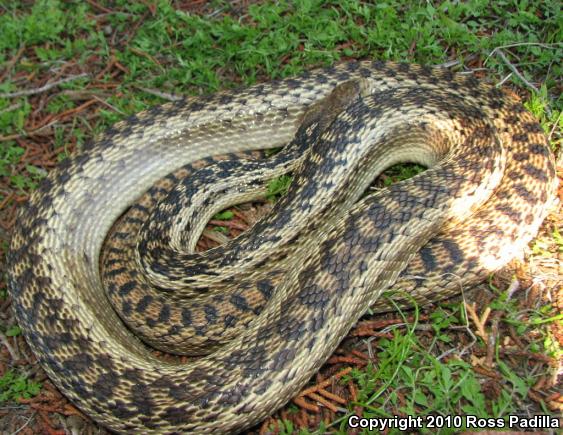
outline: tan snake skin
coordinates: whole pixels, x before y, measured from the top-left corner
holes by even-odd
[[[541,128],[514,98],[471,77],[433,68],[378,62],[353,62],[286,80],[155,107],[118,124],[79,153],[62,162],[42,184],[19,215],[8,258],[10,292],[16,316],[29,344],[54,383],[87,414],[113,431],[128,433],[236,433],[257,423],[294,396],[336,348],[352,326],[387,288],[399,289],[423,303],[452,294],[479,281],[518,254],[537,232],[556,182],[554,161]],[[295,171],[291,189],[268,216],[235,241],[201,254],[193,254],[193,242],[203,225],[191,220],[194,213],[204,220],[224,206],[264,191],[247,170],[239,183],[230,179],[231,166],[251,164],[232,154],[219,163],[209,156],[286,145],[297,146],[296,158],[286,167]],[[401,161],[416,161],[431,168],[423,173],[369,196],[362,195],[378,172]],[[100,251],[110,227],[134,203],[134,211],[125,220],[148,238],[134,242],[118,230],[102,257]],[[159,358],[130,329],[152,345],[175,352],[208,354],[185,364]],[[139,199],[156,182],[182,166],[188,182],[170,174],[164,191]],[[179,216],[152,213],[151,219],[175,231],[153,232],[159,225],[143,222],[158,197],[163,199],[159,207]],[[121,269],[132,257],[150,270],[131,273]],[[192,205],[187,217],[174,207],[177,199]],[[171,248],[160,246],[159,237],[171,241]],[[185,186],[173,189],[170,180],[178,181]],[[200,193],[209,180],[210,194]],[[195,235],[182,235],[187,226]],[[106,298],[101,280],[108,283]]]

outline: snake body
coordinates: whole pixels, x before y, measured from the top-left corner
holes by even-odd
[[[537,232],[556,182],[554,161],[540,126],[513,97],[472,77],[415,65],[374,62],[352,62],[285,80],[158,106],[120,123],[53,170],[20,213],[8,256],[10,292],[18,321],[33,351],[58,388],[96,421],[117,432],[154,433],[231,433],[248,428],[279,408],[307,382],[369,306],[386,309],[377,299],[385,289],[396,288],[422,303],[452,294],[477,282],[518,254]],[[200,255],[180,245],[192,236],[163,235],[174,247],[161,247],[146,208],[160,198],[159,209],[176,211],[175,200],[190,201],[208,217],[224,204],[243,200],[248,189],[261,190],[244,172],[239,191],[230,179],[232,166],[256,165],[230,153],[281,146],[291,142],[296,150],[285,167],[295,171],[292,187],[275,211],[238,240]],[[426,172],[363,198],[362,194],[377,172],[396,162],[415,160],[430,167]],[[105,254],[100,253],[110,226],[132,205],[132,215],[124,221],[146,235],[143,242],[133,242],[118,229]],[[216,177],[217,191],[229,191],[233,199],[206,203],[187,180],[182,187],[173,187],[180,173],[202,186]],[[131,331],[136,330],[143,340],[167,351],[210,354],[187,363],[160,358]],[[157,213],[152,218],[181,227],[201,228],[187,217],[169,218]],[[133,263],[122,255],[136,257],[149,271],[128,272],[124,266]],[[140,197],[165,176],[164,191]],[[211,159],[215,154],[229,154],[222,160]],[[212,345],[212,353],[201,350],[205,345]],[[301,147],[311,141],[310,151]]]

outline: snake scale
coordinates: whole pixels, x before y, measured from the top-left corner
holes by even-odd
[[[347,63],[276,82],[160,105],[119,123],[93,142],[59,164],[42,183],[19,214],[8,257],[9,287],[18,321],[32,349],[56,386],[87,414],[113,431],[128,433],[237,433],[259,422],[294,396],[329,356],[368,307],[387,308],[378,298],[385,289],[399,289],[398,302],[413,298],[423,303],[447,296],[476,283],[519,253],[537,232],[556,182],[554,161],[540,126],[515,98],[470,76],[456,75],[445,69],[365,61]],[[295,171],[290,190],[269,215],[234,241],[200,254],[192,250],[205,220],[222,208],[264,191],[263,179],[278,174],[278,168]],[[370,195],[362,194],[379,172],[397,162],[415,161],[430,168],[418,175]],[[287,145],[286,149],[264,161],[245,158],[248,151]],[[160,356],[142,341],[171,352],[205,355],[187,362]],[[139,242],[121,228],[133,229],[144,236]],[[145,270],[127,271],[131,264],[143,265]],[[130,213],[113,225],[126,210]]]

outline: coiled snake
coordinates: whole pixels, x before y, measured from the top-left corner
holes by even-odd
[[[8,261],[10,289],[17,319],[33,351],[55,384],[86,413],[113,431],[143,433],[236,432],[252,426],[284,404],[318,369],[366,309],[388,288],[399,289],[421,302],[447,296],[475,283],[516,255],[537,231],[556,181],[553,159],[540,126],[520,104],[501,90],[442,69],[378,62],[352,62],[290,79],[159,106],[123,121],[52,171],[21,212],[12,239]],[[278,174],[280,168],[296,171],[290,191],[264,220],[233,242],[199,255],[192,251],[203,221],[225,205],[243,201],[263,189],[261,179]],[[427,171],[372,195],[362,194],[380,170],[401,161],[415,161],[430,167]],[[131,217],[121,220],[145,236],[136,242],[118,228],[103,257],[99,256],[106,235],[118,217],[133,204]],[[245,160],[231,153],[289,144],[288,150],[274,156],[276,164]],[[187,364],[159,357],[130,330],[160,349],[206,355]],[[150,193],[163,198],[146,224],[147,204],[156,202],[151,195],[136,202],[155,182],[187,164]],[[144,266],[146,271],[128,272],[130,258]],[[222,160],[209,158],[215,154],[228,154]],[[190,174],[186,180],[178,180],[178,174]]]

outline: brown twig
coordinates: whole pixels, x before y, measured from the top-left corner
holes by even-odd
[[[9,105],[8,107],[7,107],[1,110],[0,109],[0,114],[1,114],[13,111],[18,109],[22,106],[21,102],[20,102]]]
[[[152,62],[160,68],[163,69],[162,65],[158,61],[158,60],[151,55],[141,50],[137,49],[134,47],[129,47],[129,50],[134,53],[138,55],[146,58]]]
[[[105,7],[101,5],[100,5],[92,0],[86,0],[87,2],[88,3],[95,8],[101,11],[109,14],[114,13],[114,11]]]
[[[293,399],[293,402],[300,407],[307,410],[315,413],[319,413],[320,412],[320,408],[316,405],[308,402],[302,396],[298,396]]]
[[[347,367],[336,374],[332,376],[324,381],[306,389],[301,392],[300,397],[304,396],[317,391],[322,388],[324,388],[331,384],[333,380],[338,379],[344,376],[349,373],[352,369],[352,367]]]
[[[211,225],[228,227],[229,228],[243,230],[243,231],[248,229],[248,225],[240,223],[235,220],[213,220],[209,221],[210,226]]]
[[[405,320],[405,319],[399,317],[391,319],[373,320],[364,321],[359,323],[357,327],[368,327],[374,329],[382,329],[388,326],[405,323]],[[429,319],[429,315],[422,315],[418,317],[418,321],[424,321]],[[411,316],[406,319],[406,322],[410,323],[415,321],[415,316]]]
[[[17,62],[24,52],[26,48],[25,45],[22,45],[12,59],[6,64],[4,72],[0,75],[0,81],[4,80],[8,74]]]
[[[339,403],[343,405],[346,405],[347,401],[343,398],[335,394],[328,391],[323,388],[318,390],[319,395],[321,395],[335,402]]]
[[[0,332],[0,341],[8,351],[13,361],[15,361],[19,360],[19,356],[18,354],[11,345],[7,338],[4,334]]]
[[[503,51],[497,48],[492,52],[496,53],[507,66],[524,84],[526,86],[532,90],[537,93],[539,93],[539,90],[522,75],[515,66],[511,63],[503,52]]]
[[[351,353],[367,361],[371,360],[370,359],[370,357],[366,354],[356,349],[352,349],[354,350],[351,350]]]
[[[351,399],[351,401],[356,402],[357,400],[357,391],[355,386],[352,380],[349,380],[349,381],[347,385],[350,393]]]
[[[57,430],[52,427],[52,423],[49,418],[46,411],[38,411],[39,416],[41,417],[40,421],[42,422],[42,426],[45,433],[49,435],[65,435],[65,431]]]
[[[477,333],[484,341],[486,344],[488,341],[488,335],[485,329],[485,325],[490,314],[491,310],[489,307],[486,307],[484,313],[479,317],[476,312],[475,304],[471,304],[471,305],[466,302],[464,302],[466,309],[474,323],[477,329]]]
[[[326,399],[320,395],[315,393],[311,393],[307,395],[310,398],[321,404],[335,413],[338,412],[338,408]]]
[[[333,364],[340,363],[350,364],[358,366],[364,366],[367,364],[367,360],[356,358],[349,356],[332,356],[328,361],[329,364]]]
[[[363,337],[375,337],[392,339],[393,338],[393,334],[391,333],[387,333],[376,331],[372,329],[368,328],[358,327],[352,331],[350,335],[352,336]]]
[[[486,368],[479,366],[473,366],[473,370],[478,373],[485,376],[498,380],[502,379],[502,376],[495,372],[487,368]]]
[[[46,129],[57,123],[57,121],[53,121],[45,125],[44,125],[32,131],[28,131],[20,134],[15,134],[4,136],[0,136],[0,142],[2,142],[19,139],[20,138],[34,136],[40,134],[41,131]]]
[[[29,89],[8,93],[4,93],[0,94],[0,98],[13,98],[17,97],[35,95],[41,93],[46,92],[55,87],[61,84],[75,80],[80,78],[89,77],[89,74],[83,73],[78,75],[74,76],[67,77],[63,79],[53,82],[47,84],[38,88]]]
[[[512,340],[519,348],[523,350],[525,349],[525,345],[518,336],[515,329],[513,325],[508,325],[509,334]]]
[[[167,93],[157,90],[143,87],[139,86],[134,86],[138,89],[144,92],[164,99],[170,101],[179,101],[183,99],[184,98],[183,96],[175,95],[176,94]]]

